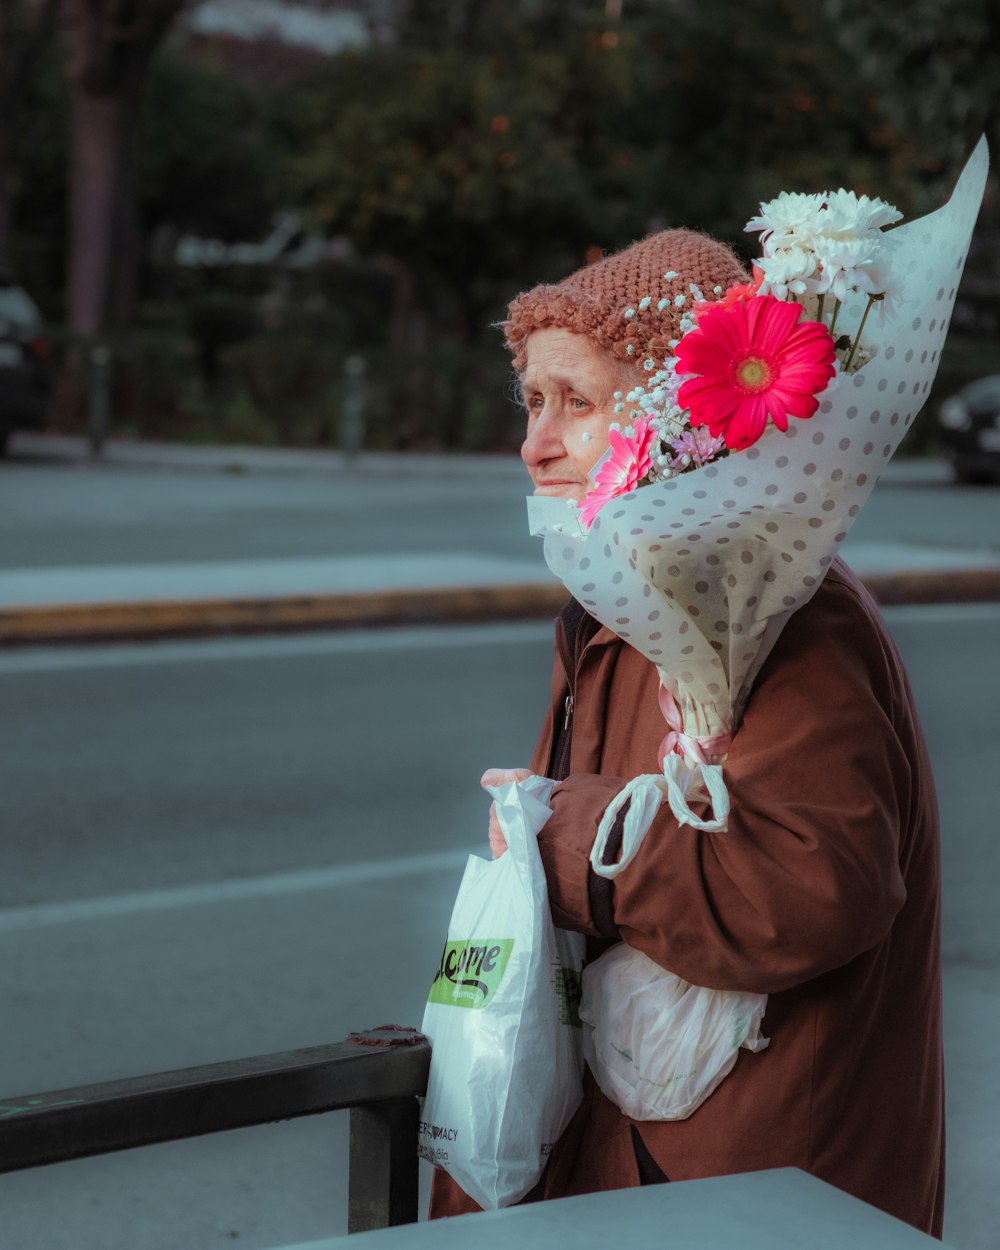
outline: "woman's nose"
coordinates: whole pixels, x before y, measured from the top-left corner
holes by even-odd
[[[557,415],[546,409],[529,421],[527,433],[521,447],[521,457],[526,466],[531,467],[552,459],[558,459],[566,453],[562,433],[562,424]]]

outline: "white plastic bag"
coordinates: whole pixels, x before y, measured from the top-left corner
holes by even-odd
[[[583,1052],[601,1090],[626,1114],[634,1120],[684,1120],[708,1098],[734,1066],[740,1047],[756,1052],[770,1044],[760,1033],[760,1022],[766,1008],[767,995],[707,989],[683,981],[625,943],[613,947],[584,970],[580,1016],[584,1023]]]
[[[578,1007],[584,938],[553,927],[536,835],[551,814],[547,805],[553,782],[533,776],[520,784],[511,782],[490,790],[509,850],[494,862],[470,856],[454,908],[440,964],[429,994],[421,1029],[432,1041],[432,1061],[419,1134],[419,1154],[444,1170],[486,1210],[510,1205],[522,1198],[540,1178],[550,1150],[569,1122],[582,1097],[582,1059]]]

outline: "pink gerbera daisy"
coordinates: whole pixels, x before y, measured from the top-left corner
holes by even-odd
[[[650,471],[652,465],[651,452],[657,435],[648,418],[639,416],[633,421],[630,434],[611,428],[609,434],[610,454],[597,473],[595,486],[584,498],[580,505],[581,523],[588,530],[598,513],[610,500],[635,489]]]
[[[682,337],[677,349],[677,375],[694,375],[679,388],[678,402],[689,411],[692,426],[707,425],[714,436],[722,435],[731,451],[746,449],[763,435],[769,417],[782,432],[787,429],[789,415],[805,420],[815,414],[820,394],[834,374],[835,343],[826,326],[814,321],[799,322],[802,306],[767,295],[706,310],[699,318],[697,327]]]

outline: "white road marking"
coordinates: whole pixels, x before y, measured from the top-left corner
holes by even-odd
[[[0,934],[51,925],[95,920],[225,902],[251,900],[340,888],[400,877],[457,872],[466,862],[469,852],[452,850],[413,856],[364,861],[219,882],[212,882],[4,909],[0,909]]]
[[[182,640],[67,647],[39,647],[0,651],[0,675],[180,663],[191,663],[318,655],[343,655],[386,652],[551,643],[552,627],[550,622],[500,622],[474,625],[419,626],[288,635],[268,635],[239,638]]]
[[[389,630],[131,644],[78,648],[40,648],[0,653],[0,674],[251,659],[260,657],[350,654],[463,647],[546,644],[551,637],[551,626],[546,621],[441,627],[408,627]],[[324,890],[403,876],[457,871],[466,860],[466,851],[452,851],[299,870],[258,877],[131,892],[124,894],[0,909],[0,933],[22,931],[36,927],[211,904]],[[1000,621],[1000,604],[935,604],[886,607],[883,612],[890,625],[895,621],[931,626],[958,621],[973,623]]]

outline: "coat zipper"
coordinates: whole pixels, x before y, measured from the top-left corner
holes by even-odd
[[[555,780],[564,780],[569,772],[571,745],[571,726],[574,707],[574,697],[571,692],[564,699],[564,719],[561,733],[558,738],[558,754],[552,759],[552,768],[550,774]]]
[[[575,688],[578,677],[583,648],[581,644],[580,627],[583,623],[582,619],[574,633],[572,654],[565,630],[565,622],[561,620],[557,628],[557,646],[567,678],[568,691],[563,702],[563,722],[560,733],[559,721],[555,718],[558,714],[554,708],[553,727],[555,739],[552,746],[549,763],[549,776],[556,780],[564,780],[569,771],[571,750],[572,726],[575,708]]]

